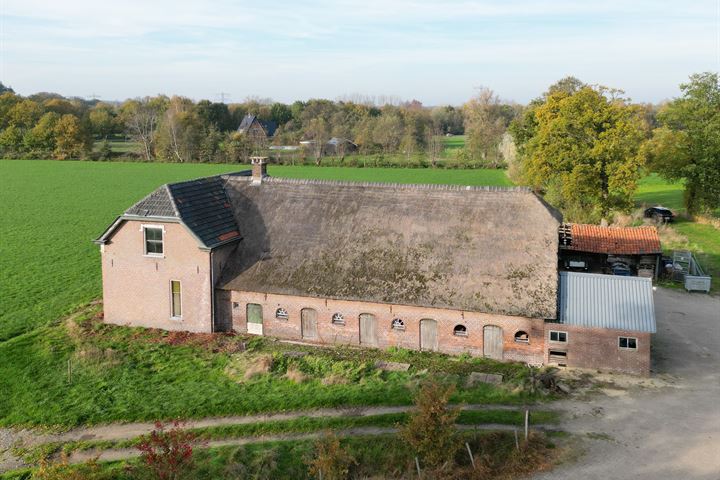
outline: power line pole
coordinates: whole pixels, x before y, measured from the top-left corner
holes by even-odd
[[[231,96],[231,94],[226,92],[220,92],[215,95],[218,97],[219,97],[221,103],[226,103],[226,100],[230,100]]]
[[[100,96],[99,95],[95,93],[92,93],[88,96],[89,100],[99,100]]]

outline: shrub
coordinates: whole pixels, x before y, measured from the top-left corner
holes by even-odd
[[[422,463],[429,467],[434,468],[444,464],[448,461],[452,463],[455,455],[461,445],[455,423],[459,413],[459,409],[448,409],[448,402],[455,389],[454,385],[444,385],[434,380],[428,380],[423,382],[414,400],[416,408],[410,413],[408,423],[401,428],[400,436],[414,451]]]
[[[179,422],[175,421],[171,424],[173,428],[167,429],[168,424],[156,422],[154,430],[148,435],[143,437],[137,447],[141,454],[141,461],[145,468],[145,472],[150,478],[160,480],[178,480],[186,478],[192,478],[192,472],[194,468],[193,455],[193,444],[196,438],[194,433],[184,430]]]
[[[351,466],[355,463],[355,459],[342,446],[338,437],[329,431],[315,442],[315,456],[307,462],[311,476],[325,480],[342,480],[348,478]]]
[[[39,466],[32,475],[31,480],[103,480],[112,478],[110,474],[102,472],[95,459],[89,461],[78,465],[69,465],[66,457],[63,456],[59,462],[52,463],[47,460],[42,459]]]

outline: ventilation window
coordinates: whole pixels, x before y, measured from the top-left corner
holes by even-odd
[[[278,308],[275,313],[275,315],[276,319],[281,320],[287,321],[289,317],[287,310],[283,308]]]
[[[567,352],[559,350],[549,350],[548,361],[549,364],[553,364],[558,366],[565,367],[567,366]]]
[[[515,333],[514,337],[514,341],[517,343],[529,343],[529,336],[527,332],[523,331],[519,331]]]
[[[567,343],[567,332],[561,331],[555,331],[551,330],[549,333],[549,340],[553,342]]]
[[[464,325],[456,325],[453,330],[453,334],[456,336],[466,337],[468,336],[467,329]]]
[[[632,350],[636,350],[637,348],[637,338],[633,337],[619,337],[619,348],[621,349]]]
[[[402,319],[396,318],[397,319],[393,319],[391,326],[393,330],[401,331],[405,331],[405,324],[403,320]]]
[[[340,313],[334,313],[332,317],[332,324],[336,325],[340,325],[344,326],[346,323],[344,316]]]

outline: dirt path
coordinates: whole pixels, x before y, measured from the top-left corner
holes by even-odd
[[[46,434],[25,430],[16,431],[9,429],[0,429],[0,473],[22,467],[22,461],[12,455],[10,450],[17,441],[28,447],[54,442],[93,441],[113,441],[131,439],[149,433],[155,428],[154,423],[146,422],[137,423],[110,424],[76,428],[66,432],[55,434]],[[408,406],[389,406],[334,408],[242,416],[215,417],[193,420],[189,420],[184,423],[185,428],[204,428],[217,426],[238,425],[277,421],[286,421],[305,417],[312,418],[364,417],[378,415],[402,413],[410,411],[413,407]],[[526,407],[517,405],[470,404],[459,406],[464,410],[497,410],[520,411]],[[76,452],[72,458],[92,458],[99,454],[102,460],[105,456],[124,455],[133,450],[109,450],[105,452],[91,451],[93,453]],[[267,437],[256,437],[233,440],[241,443],[229,443],[240,445],[246,443],[264,441],[275,439],[294,439],[293,433]],[[479,425],[478,428],[492,428],[499,429],[508,428],[508,425]],[[532,405],[530,409],[551,410],[551,405]],[[315,438],[310,434],[302,434],[299,438]],[[376,431],[383,433],[382,429],[373,429],[369,427],[368,431]],[[349,429],[348,432],[362,431],[364,429]],[[214,446],[216,441],[209,444]]]
[[[323,431],[304,433],[292,433],[254,437],[245,437],[222,440],[209,441],[202,444],[203,447],[240,446],[250,444],[277,441],[287,441],[310,440],[318,438],[323,435]],[[125,448],[126,449],[89,450],[73,452],[68,459],[68,463],[81,463],[93,459],[100,461],[113,461],[139,457],[138,449]],[[396,433],[399,429],[391,427],[360,427],[343,430],[334,430],[335,434],[341,437],[356,436],[369,436]],[[462,430],[513,430],[519,427],[502,424],[485,424],[483,425],[461,425],[457,427]],[[548,425],[534,425],[533,429],[547,429]]]
[[[658,330],[653,339],[653,377],[665,386],[654,388],[632,387],[626,390],[608,390],[586,402],[564,401],[554,405],[567,411],[559,428],[582,436],[584,455],[577,460],[535,477],[535,480],[565,479],[602,480],[614,479],[653,480],[719,480],[720,474],[720,298],[659,288],[655,295],[655,302]]]

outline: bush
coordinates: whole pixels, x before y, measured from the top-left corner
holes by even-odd
[[[355,463],[354,459],[341,445],[339,438],[331,432],[328,431],[320,438],[315,442],[315,456],[307,462],[309,467],[309,472],[311,476],[325,480],[342,480],[348,478],[351,466]]]
[[[448,462],[452,463],[455,455],[461,445],[455,422],[459,414],[459,409],[448,409],[448,402],[455,389],[454,385],[444,385],[434,380],[428,380],[423,382],[414,400],[416,408],[410,414],[408,422],[400,431],[400,436],[408,443],[419,458],[421,463],[432,468],[436,468]]]
[[[141,461],[149,478],[160,480],[178,480],[192,477],[192,473],[194,469],[193,454],[193,444],[196,438],[195,434],[184,430],[179,422],[175,421],[171,424],[173,428],[166,430],[168,424],[156,422],[154,430],[148,435],[143,437],[137,447],[141,454]]]

